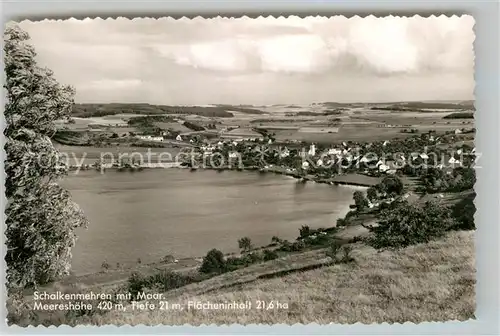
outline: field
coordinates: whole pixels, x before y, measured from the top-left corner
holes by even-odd
[[[253,300],[253,309],[243,310],[192,310],[148,311],[111,312],[104,315],[81,320],[77,323],[88,323],[101,325],[110,324],[120,325],[133,324],[155,325],[160,324],[178,325],[188,323],[195,325],[227,322],[244,324],[257,323],[356,323],[392,323],[457,320],[461,321],[474,318],[475,300],[474,232],[452,232],[444,239],[399,250],[378,252],[360,243],[353,244],[355,263],[323,266],[327,258],[322,250],[308,252],[253,266],[219,276],[203,282],[167,292],[165,299],[172,303],[185,304],[189,301],[216,302],[242,302]],[[255,300],[275,303],[275,309],[264,310],[255,308]],[[288,308],[276,308],[278,303],[287,304]]]
[[[471,102],[451,102],[447,103],[427,102],[418,102],[375,104],[342,104],[329,102],[309,105],[280,105],[251,107],[247,106],[214,105],[208,106],[166,106],[142,104],[80,104],[75,107],[73,123],[61,123],[60,127],[76,132],[61,143],[79,145],[88,142],[88,137],[95,137],[100,132],[98,143],[107,143],[112,145],[125,146],[138,142],[130,134],[147,132],[158,135],[161,130],[189,137],[196,135],[209,139],[220,137],[233,139],[244,138],[256,133],[252,129],[270,132],[280,142],[295,141],[314,142],[324,144],[342,141],[367,141],[388,140],[396,138],[404,138],[415,133],[434,131],[441,133],[449,132],[458,129],[471,130],[474,126],[473,114],[474,108]],[[126,127],[130,118],[146,115],[173,117],[180,121],[160,121],[150,123],[148,127]],[[203,128],[191,129],[182,124],[183,119]],[[233,130],[231,134],[226,131],[239,127],[241,131]],[[113,134],[119,135],[120,141],[112,138]]]

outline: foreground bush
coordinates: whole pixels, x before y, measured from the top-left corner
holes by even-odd
[[[391,247],[403,247],[418,243],[427,242],[434,238],[442,236],[448,230],[453,227],[454,223],[448,208],[442,206],[434,202],[427,202],[422,206],[410,204],[405,200],[398,203],[392,208],[383,211],[380,216],[378,226],[369,228],[375,235],[367,241],[376,248]]]
[[[263,257],[264,261],[274,260],[274,259],[278,258],[278,253],[274,250],[264,250],[264,255]]]
[[[456,222],[455,229],[466,230],[473,230],[476,228],[474,220],[474,215],[476,211],[476,206],[475,208],[474,200],[476,195],[477,194],[473,193],[464,199],[459,202],[452,207],[452,215]]]
[[[226,260],[225,262],[224,256],[222,252],[216,249],[211,249],[203,259],[202,264],[199,270],[202,273],[209,274],[213,273],[220,274],[227,270]]]

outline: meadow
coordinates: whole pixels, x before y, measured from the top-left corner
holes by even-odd
[[[184,305],[189,301],[213,302],[254,301],[254,308],[246,310],[194,310],[146,311],[128,310],[124,312],[113,311],[106,314],[82,319],[77,322],[101,325],[111,324],[152,325],[162,324],[177,325],[188,323],[194,325],[217,323],[222,324],[229,322],[245,324],[256,323],[272,324],[279,323],[291,324],[296,323],[392,323],[457,320],[462,321],[474,318],[475,304],[475,289],[474,232],[451,232],[442,240],[416,245],[400,250],[387,250],[380,252],[360,243],[353,244],[352,255],[356,262],[327,266],[324,249],[291,256],[246,268],[165,293],[165,300]],[[275,303],[275,309],[256,309],[255,300]],[[286,303],[288,308],[277,308],[276,302]],[[315,264],[320,266],[316,269],[303,271]],[[279,275],[286,271],[287,275]]]

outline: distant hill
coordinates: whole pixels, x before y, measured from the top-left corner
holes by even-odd
[[[381,104],[373,104],[375,105],[369,108],[372,110],[399,111],[425,112],[431,110],[470,110],[475,111],[474,102],[472,101],[465,101],[461,102],[404,102]]]
[[[198,115],[208,117],[234,117],[233,113],[226,111],[230,108],[223,106],[210,106],[206,107],[198,106],[179,106],[155,105],[144,103],[132,103],[128,104],[122,103],[111,103],[107,104],[75,104],[73,107],[72,116],[77,117],[82,117],[86,118],[91,117],[98,117],[119,114],[141,114],[145,115],[166,114],[185,114]]]
[[[216,117],[229,118],[234,117],[234,112],[259,115],[267,113],[251,105],[234,105],[222,104],[207,106],[182,106],[156,105],[144,103],[118,103],[96,104],[82,104],[80,103],[73,106],[72,116],[85,118],[92,117],[99,117],[118,114],[137,114],[144,115],[167,114],[178,114],[197,115],[207,117]],[[376,103],[344,103],[332,102],[314,103],[315,106],[322,105],[330,111],[340,111],[344,108],[349,108],[361,106],[369,107],[374,110],[421,111],[428,109],[445,109],[468,110],[475,110],[474,105],[474,101],[444,101],[440,102],[434,101],[426,101],[424,102],[398,102]],[[288,105],[287,108],[302,108],[298,105]],[[305,115],[310,112],[305,111]]]
[[[217,107],[230,111],[245,113],[250,114],[266,114],[263,111],[256,109],[249,105],[217,105]]]
[[[472,119],[474,118],[474,114],[471,112],[454,112],[456,113],[452,113],[443,117],[443,119]]]

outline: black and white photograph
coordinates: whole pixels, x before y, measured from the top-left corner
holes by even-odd
[[[485,162],[475,144],[476,130],[474,86],[474,18],[470,16],[291,16],[283,17],[97,18],[9,22],[4,28],[5,255],[7,324],[17,326],[198,325],[406,323],[461,321],[476,319],[475,221],[476,173]]]

